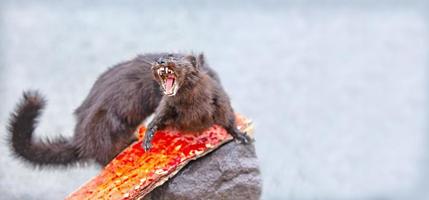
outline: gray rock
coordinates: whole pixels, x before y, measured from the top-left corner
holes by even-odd
[[[262,181],[255,152],[254,145],[242,145],[234,142],[230,142],[204,157],[190,163],[186,166],[171,179],[161,186],[157,188],[145,197],[144,200],[162,200],[173,199],[177,200],[186,199],[232,199],[236,200],[245,199],[245,200],[260,199],[262,185]]]

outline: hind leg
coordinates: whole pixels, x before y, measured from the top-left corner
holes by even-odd
[[[129,135],[127,136],[125,131],[126,127],[120,122],[110,115],[106,110],[101,109],[91,114],[80,121],[76,128],[75,133],[75,142],[79,148],[79,152],[82,156],[86,158],[93,159],[98,163],[103,166],[107,164],[124,148],[124,143],[128,144],[130,139]],[[125,142],[119,139],[119,138],[123,137],[127,139]]]

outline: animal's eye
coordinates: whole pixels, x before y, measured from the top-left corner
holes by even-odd
[[[161,64],[165,64],[165,60],[163,58],[159,58],[157,62],[157,63],[163,65]]]

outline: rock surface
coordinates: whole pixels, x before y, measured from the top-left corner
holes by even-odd
[[[162,200],[173,199],[177,200],[186,199],[225,199],[244,200],[260,199],[262,187],[262,181],[255,152],[254,145],[241,145],[234,142],[230,142],[204,157],[190,163],[185,167],[175,176],[161,186],[157,188],[144,198],[144,200]]]

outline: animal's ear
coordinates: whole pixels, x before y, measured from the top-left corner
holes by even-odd
[[[203,53],[200,53],[197,58],[197,61],[196,61],[198,68],[200,68],[204,66],[206,61],[205,62],[205,57]]]
[[[193,66],[197,69],[199,68],[197,58],[192,54],[187,56],[186,55],[186,59],[190,61]]]

